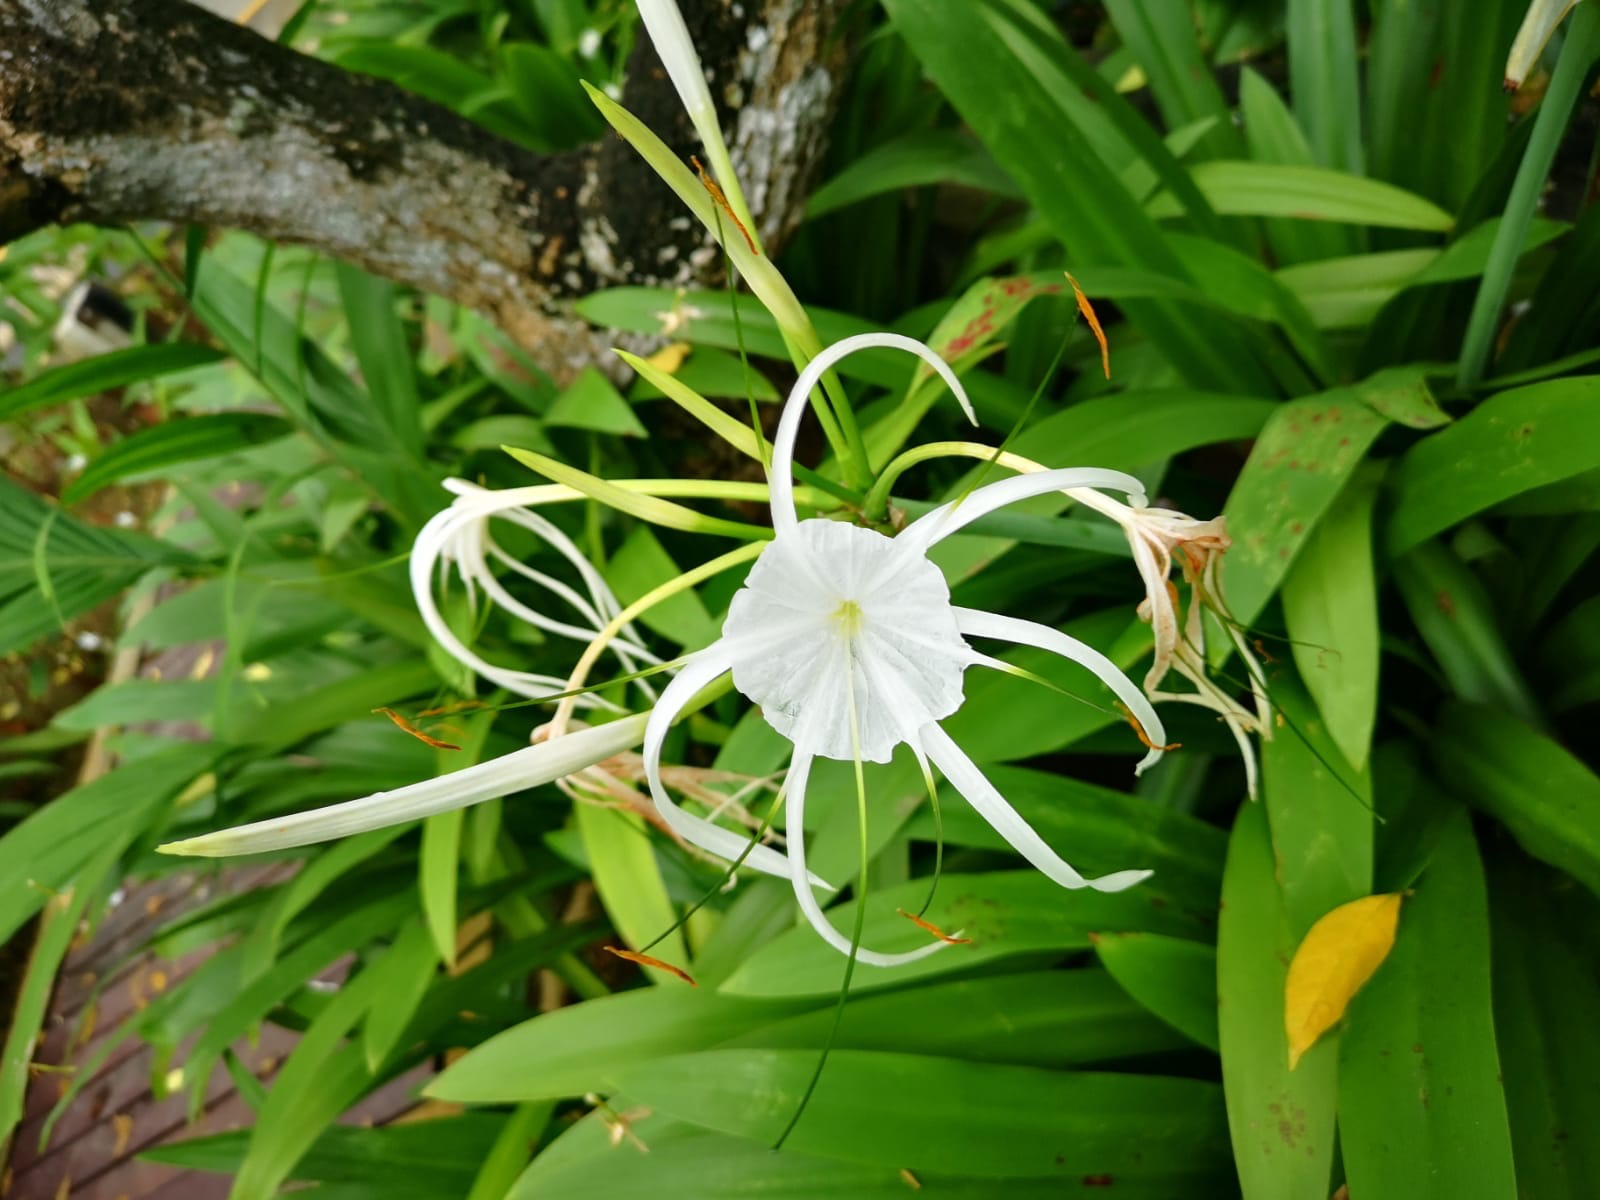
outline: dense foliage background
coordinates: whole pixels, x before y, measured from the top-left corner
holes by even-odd
[[[1152,882],[1116,896],[1064,891],[1022,865],[957,798],[942,806],[943,876],[929,919],[977,940],[893,973],[859,972],[825,1074],[782,1153],[770,1153],[827,1040],[843,962],[796,921],[787,887],[754,877],[719,892],[720,873],[643,820],[648,801],[602,807],[550,787],[283,857],[300,869],[182,916],[154,936],[168,953],[216,948],[201,968],[128,1019],[123,1034],[158,1045],[197,1107],[236,1040],[266,1021],[305,1031],[240,1134],[160,1148],[156,1157],[235,1173],[241,1200],[302,1180],[331,1197],[955,1196],[1300,1197],[1583,1199],[1599,1188],[1600,766],[1589,729],[1600,693],[1600,240],[1593,89],[1600,11],[1581,3],[1520,93],[1500,89],[1521,2],[1420,6],[1397,0],[1066,4],[1013,0],[886,0],[854,8],[838,33],[853,57],[805,224],[778,258],[825,340],[876,327],[949,343],[983,313],[991,320],[961,367],[991,443],[1028,415],[1010,448],[1053,466],[1092,464],[1134,471],[1164,503],[1230,523],[1225,583],[1280,708],[1253,803],[1229,733],[1206,710],[1167,706],[1176,753],[1133,784],[1134,742],[1116,714],[1013,676],[973,674],[951,730],[1044,837],[1088,873],[1149,865]],[[49,988],[74,933],[122,882],[176,869],[152,847],[173,837],[394,787],[523,745],[545,710],[511,705],[436,648],[410,602],[404,556],[451,474],[502,487],[540,481],[500,446],[529,448],[600,477],[759,480],[759,469],[714,446],[652,387],[593,368],[561,387],[482,317],[298,249],[227,231],[77,228],[32,234],[0,261],[17,383],[0,395],[12,455],[0,495],[0,649],[20,655],[119,595],[120,647],[216,646],[208,673],[115,681],[0,746],[0,780],[30,780],[97,728],[120,766],[45,803],[0,807],[0,938],[35,936],[0,1069],[0,1135],[15,1127]],[[302,7],[287,35],[347,68],[388,76],[538,151],[579,145],[603,128],[576,82],[615,83],[635,31],[631,6],[605,0],[322,0]],[[957,601],[1063,626],[1141,675],[1150,640],[1122,539],[1059,500],[940,549]],[[625,288],[579,302],[589,322],[687,346],[675,376],[737,417],[771,405],[793,380],[773,319],[745,296]],[[1363,895],[1405,892],[1394,948],[1335,1029],[1289,1070],[1283,1012],[1286,965],[1317,918]],[[873,885],[867,942],[903,941],[932,867],[935,824],[913,762],[871,768]],[[728,534],[664,527],[581,498],[550,509],[626,602],[729,549]],[[842,366],[870,448],[970,435],[901,358],[862,354]],[[786,745],[731,693],[677,731],[670,756],[724,789],[782,768]],[[133,312],[131,347],[55,364],[60,267],[112,281]],[[648,613],[642,625],[664,658],[711,641],[740,576],[735,571]],[[365,1094],[424,1062],[439,1065],[428,1122],[351,1134],[333,1123]],[[858,853],[845,766],[814,782],[814,869],[847,878]],[[499,661],[565,677],[570,649],[506,621],[479,628],[460,594],[450,615]],[[714,899],[652,953],[690,969],[698,988],[597,953],[599,943],[645,946],[709,891]],[[451,750],[429,748],[373,709],[415,712],[486,700],[450,719]],[[900,479],[897,503],[960,494],[967,465],[943,462]],[[1069,267],[1095,303],[1113,346],[1109,381],[1059,274]],[[1006,657],[1088,696],[1087,676],[1022,651]],[[12,720],[48,673],[19,658]],[[562,560],[509,534],[505,546],[559,575]],[[699,502],[700,512],[749,523],[756,507]]]

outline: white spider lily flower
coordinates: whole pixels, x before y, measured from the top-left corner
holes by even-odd
[[[458,498],[420,530],[410,558],[410,580],[417,607],[431,635],[450,655],[487,680],[526,698],[539,699],[565,690],[563,678],[504,668],[486,661],[461,641],[445,620],[435,597],[436,575],[443,575],[452,564],[464,583],[469,599],[475,600],[479,592],[513,616],[550,635],[586,646],[622,608],[602,576],[566,534],[544,517],[526,507],[537,488],[490,490],[453,478],[444,484]],[[492,535],[491,523],[502,519],[533,534],[571,564],[582,590],[530,566],[501,548]],[[573,619],[563,621],[518,600],[495,574],[494,563],[514,573],[569,609]],[[630,625],[608,645],[628,673],[660,662]],[[574,699],[578,707],[620,711],[615,704],[588,693]],[[653,701],[655,693],[644,680],[635,683]]]
[[[464,644],[445,622],[434,594],[436,577],[453,565],[471,598],[483,597],[551,636],[588,645],[622,608],[601,575],[559,527],[526,507],[546,493],[544,489],[488,490],[458,479],[445,482],[457,500],[430,520],[418,534],[410,562],[410,579],[419,611],[432,636],[453,657],[498,686],[536,700],[565,692],[565,679],[509,669],[488,662]],[[251,854],[303,846],[420,819],[582,773],[639,745],[647,718],[640,713],[535,744],[489,761],[401,788],[302,813],[261,821],[162,846],[166,853],[208,856]],[[576,587],[525,564],[501,548],[489,530],[495,520],[507,521],[538,537],[571,565],[579,582]],[[520,602],[494,573],[496,563],[571,609],[571,620],[562,620]],[[628,624],[607,645],[628,671],[660,662]],[[590,693],[571,698],[576,706],[620,713],[616,705]],[[644,680],[633,681],[652,700],[655,694]]]
[[[1250,734],[1270,740],[1272,713],[1259,664],[1229,612],[1221,587],[1219,563],[1231,545],[1224,516],[1202,521],[1175,510],[1124,504],[1096,493],[1076,492],[1073,497],[1120,525],[1126,537],[1147,593],[1137,613],[1153,627],[1154,653],[1142,687],[1151,700],[1199,705],[1217,712],[1228,726],[1244,759],[1248,794],[1253,800],[1258,794],[1257,764]],[[1229,636],[1246,669],[1255,711],[1245,707],[1225,691],[1210,674],[1205,651],[1205,609],[1210,609]],[[1193,685],[1194,692],[1162,691],[1161,684],[1173,670]],[[1176,561],[1191,594],[1185,611],[1171,575]]]
[[[1139,610],[1142,617],[1151,623],[1154,636],[1154,656],[1143,686],[1148,693],[1158,687],[1171,667],[1182,637],[1177,590],[1170,578],[1175,551],[1181,558],[1180,568],[1192,584],[1200,579],[1209,564],[1231,545],[1222,516],[1204,522],[1173,510],[1157,508],[1136,508],[1119,518],[1146,589],[1146,598]]]
[[[162,853],[215,857],[250,854],[293,848],[345,837],[458,809],[539,785],[561,780],[638,745],[648,717],[638,714],[536,744],[471,767],[394,790],[306,812],[277,817],[160,846]]]
[[[1248,795],[1255,800],[1259,790],[1257,762],[1250,734],[1269,741],[1272,733],[1272,710],[1259,663],[1229,614],[1221,593],[1220,561],[1230,544],[1222,517],[1204,523],[1167,510],[1141,510],[1134,518],[1150,517],[1144,525],[1126,526],[1148,594],[1137,610],[1155,629],[1156,657],[1144,684],[1146,693],[1155,701],[1186,703],[1216,711],[1232,733],[1244,762]],[[1210,608],[1226,630],[1247,672],[1255,709],[1247,708],[1217,684],[1208,672],[1205,611]],[[1179,551],[1182,572],[1191,592],[1180,626],[1178,590],[1168,577],[1173,549]],[[1192,684],[1194,692],[1172,692],[1159,687],[1171,670]]]
[[[1023,857],[1063,887],[1118,891],[1144,880],[1150,872],[1132,869],[1089,880],[1060,858],[1009,804],[938,723],[962,706],[964,671],[971,665],[1000,665],[968,644],[973,637],[1042,648],[1085,666],[1109,686],[1146,732],[1152,747],[1138,769],[1157,761],[1165,732],[1144,693],[1100,652],[1044,624],[954,606],[944,575],[926,556],[930,547],[990,512],[1032,496],[1065,489],[1108,488],[1144,502],[1140,481],[1120,472],[1090,468],[1042,471],[998,481],[928,513],[891,538],[877,531],[826,519],[801,520],[794,506],[792,472],[797,430],[811,392],[832,365],[858,350],[883,346],[914,353],[941,374],[971,418],[972,408],[958,379],[942,359],[921,342],[890,333],[850,336],[809,362],[788,398],[773,443],[769,483],[775,536],[732,601],[720,640],[691,657],[661,696],[647,723],[643,754],[647,781],[660,813],[682,838],[728,860],[745,857],[751,868],[790,878],[802,911],[826,942],[848,955],[854,947],[821,910],[807,869],[803,826],[808,778],[815,758],[886,762],[900,743],[940,772]],[[677,807],[662,784],[662,745],[676,717],[700,690],[731,671],[734,685],[795,748],[784,791],[787,856],[762,845],[748,850],[748,838]],[[909,953],[888,954],[855,948],[862,963],[886,967],[919,959],[945,945],[936,942]]]

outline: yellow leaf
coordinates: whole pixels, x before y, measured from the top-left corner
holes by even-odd
[[[1307,933],[1290,963],[1285,988],[1285,1025],[1288,1041],[1289,1067],[1292,1071],[1306,1051],[1328,1030],[1342,1019],[1352,998],[1377,970],[1394,946],[1402,895],[1391,893],[1363,897],[1333,909],[1318,920]]]
[[[644,360],[649,365],[669,375],[675,375],[690,354],[691,346],[686,343],[670,343]]]

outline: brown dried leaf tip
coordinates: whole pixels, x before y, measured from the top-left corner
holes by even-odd
[[[1167,752],[1175,751],[1181,748],[1182,744],[1175,742],[1162,745],[1157,744],[1151,739],[1138,719],[1126,705],[1118,701],[1116,707],[1133,729],[1140,741],[1146,749]]]
[[[388,707],[379,707],[371,710],[375,713],[380,713],[386,716],[403,731],[433,748],[454,751],[462,749],[459,745],[443,741],[434,737],[418,728],[410,719]]]
[[[603,947],[605,951],[619,958],[645,966],[655,968],[669,973],[679,978],[693,987],[698,987],[697,983],[689,973],[682,968],[653,956],[607,945]]]
[[[1101,353],[1103,371],[1106,379],[1111,379],[1108,341],[1092,305],[1076,280],[1069,272],[1064,273],[1074,292],[1078,310],[1089,326],[1099,345]]]
[[[697,173],[702,184],[714,202],[733,223],[745,240],[751,253],[759,257],[759,251],[749,231],[736,214],[721,187],[703,166],[698,158],[692,156],[690,161]]]
[[[923,918],[904,909],[897,909],[898,914],[909,920],[941,942],[951,945],[971,944],[972,939],[947,934],[932,923]]]

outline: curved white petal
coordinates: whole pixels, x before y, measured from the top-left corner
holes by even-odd
[[[1213,693],[1203,689],[1196,693],[1157,692],[1154,697],[1163,702],[1182,703],[1208,709],[1218,714],[1229,729],[1240,751],[1246,774],[1247,794],[1249,799],[1256,800],[1259,794],[1259,776],[1256,756],[1249,736],[1254,719],[1248,711],[1233,703],[1219,692]],[[1193,682],[1193,676],[1187,676]]]
[[[798,746],[786,781],[785,818],[791,880],[798,903],[813,928],[830,945],[848,956],[852,951],[851,939],[837,930],[816,900],[806,866],[803,828],[805,795],[813,757]],[[861,947],[855,948],[855,958],[863,964],[880,967],[894,967],[925,958],[945,947],[946,943],[937,940],[915,950],[902,953],[881,953]],[[856,904],[865,903],[865,897],[856,897]]]
[[[923,744],[928,757],[948,780],[995,830],[1034,867],[1062,886],[1073,889],[1086,887],[1103,892],[1120,891],[1140,883],[1153,873],[1148,870],[1126,870],[1088,880],[1058,856],[1004,799],[971,760],[937,724],[931,724],[922,731]]]
[[[698,129],[702,121],[715,119],[715,111],[700,61],[684,20],[674,0],[638,0],[637,7],[650,38],[687,112]]]
[[[781,852],[759,844],[749,849],[750,836],[725,829],[676,805],[666,790],[661,776],[661,757],[664,741],[678,715],[700,690],[731,669],[724,644],[720,641],[689,659],[668,685],[650,715],[644,735],[643,759],[648,787],[659,812],[671,828],[690,843],[731,862],[741,859],[753,869],[782,879],[790,876],[789,864]],[[818,879],[819,886],[829,886]]]
[[[437,778],[318,809],[257,822],[158,847],[164,853],[206,856],[233,856],[299,847],[411,821],[468,806],[562,778],[636,746],[646,733],[646,715],[638,714],[546,741]]]
[[[565,691],[563,678],[496,666],[476,653],[450,629],[435,598],[435,571],[453,561],[471,597],[481,589],[490,600],[518,618],[553,635],[587,644],[621,608],[604,579],[571,540],[551,521],[522,507],[532,499],[528,489],[489,490],[458,480],[447,480],[446,487],[458,497],[452,505],[434,516],[417,536],[409,564],[410,581],[418,610],[431,635],[451,656],[491,682],[534,700]],[[574,569],[586,594],[513,559],[486,532],[492,519],[508,520],[540,538]],[[563,621],[520,602],[497,580],[487,560],[490,555],[571,607],[584,625]],[[641,662],[657,661],[642,645],[636,631],[628,626],[610,647],[630,672]],[[597,696],[585,695],[575,702],[578,707],[620,711],[620,707]],[[637,685],[652,699],[655,692],[641,680]]]
[[[840,522],[813,518],[769,543],[731,603],[723,637],[737,690],[761,706],[764,719],[781,734],[825,758],[887,762],[904,735],[897,719],[913,730],[954,712],[961,704],[963,673],[971,658],[951,609],[948,583],[931,561],[896,555],[893,540],[877,532]],[[858,725],[851,727],[852,698]],[[796,731],[803,726],[811,731],[803,739]],[[864,667],[852,675],[851,663]]]
[[[1142,502],[1144,498],[1142,482],[1124,472],[1099,468],[1063,468],[1016,475],[979,488],[964,497],[926,513],[906,527],[894,540],[906,553],[925,554],[932,545],[988,514],[1016,502],[1057,491],[1098,488],[1121,492]]]
[[[787,398],[774,439],[769,484],[773,526],[781,535],[799,523],[793,500],[793,457],[800,422],[811,394],[827,371],[844,358],[861,350],[873,348],[899,349],[915,355],[934,369],[951,389],[970,421],[976,426],[977,419],[966,393],[955,373],[941,357],[925,344],[913,338],[887,332],[873,332],[848,337],[827,347],[806,366]]]
[[[1159,747],[1167,741],[1164,726],[1149,699],[1108,657],[1092,647],[1054,628],[1038,623],[975,609],[956,608],[958,626],[966,636],[991,638],[1035,647],[1068,659],[1088,669],[1106,684],[1137,719],[1149,740]],[[1163,751],[1152,747],[1135,769],[1140,773],[1161,759]]]

